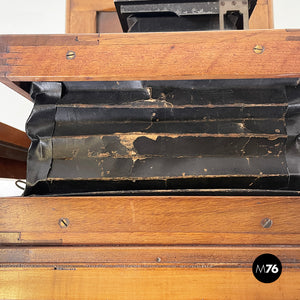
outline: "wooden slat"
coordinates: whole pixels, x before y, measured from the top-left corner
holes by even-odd
[[[30,140],[26,134],[24,132],[5,124],[0,122],[0,141],[3,142],[16,146],[26,149],[28,149],[30,145]]]
[[[299,49],[300,41],[300,30],[289,31],[283,30],[261,31],[235,31],[222,32],[168,33],[107,34],[97,35],[87,41],[84,37],[76,37],[86,41],[75,46],[76,36],[73,36],[72,46],[61,45],[63,38],[48,36],[46,45],[42,44],[36,45],[37,36],[25,36],[18,46],[19,36],[14,43],[14,37],[0,36],[0,48],[4,50],[0,55],[5,64],[0,65],[0,76],[5,76],[12,81],[21,81],[108,80],[169,80],[192,79],[207,79],[300,77],[300,53]],[[66,53],[70,50],[75,51],[77,57],[72,60],[66,60]],[[265,50],[263,54],[254,53],[253,48],[258,44],[263,46]]]
[[[70,23],[71,15],[72,11],[71,4],[71,0],[66,0],[66,20],[65,31],[66,33],[70,33],[71,32]]]
[[[19,130],[0,122],[0,177],[3,178],[18,178],[18,179],[26,177],[26,152],[30,145],[30,141],[26,134]]]
[[[298,299],[300,292],[300,269],[284,269],[280,278],[272,284],[262,284],[255,279],[250,268],[243,269],[237,268],[228,269],[220,268],[148,268],[80,268],[56,270],[52,268],[1,268],[0,273],[0,298],[5,299],[131,299],[145,299],[149,300],[154,299],[186,299],[262,299]]]
[[[32,101],[32,99],[28,93],[20,87],[14,82],[11,81],[5,77],[0,77],[0,83],[2,83],[9,87],[11,89],[15,91],[22,96],[31,101]]]
[[[54,265],[61,264],[66,265],[83,264],[104,265],[119,264],[130,266],[137,264],[155,266],[159,267],[162,265],[171,264],[196,266],[200,267],[222,265],[241,267],[250,266],[259,255],[266,253],[271,253],[279,258],[282,264],[287,265],[300,265],[300,248],[293,246],[262,246],[258,247],[240,246],[197,246],[151,247],[109,247],[57,247],[54,246],[50,247],[10,247],[0,248],[0,264],[4,265],[21,264],[33,264],[38,265],[43,264]]]
[[[57,244],[66,245],[75,244],[98,245],[127,244],[138,245],[196,245],[205,244],[212,245],[216,244],[225,245],[231,244],[284,245],[300,245],[300,197],[168,197],[164,197],[74,197],[5,198],[1,198],[0,202],[1,216],[0,223],[1,227],[0,243],[7,244]],[[266,218],[270,218],[273,222],[273,226],[268,229],[262,227],[261,221]],[[69,218],[70,225],[66,228],[60,228],[59,223],[59,218]],[[11,234],[20,233],[19,239],[12,240]]]
[[[8,159],[6,158],[1,158],[0,156],[0,178],[6,178],[25,179],[26,177],[26,162],[15,160]]]
[[[250,19],[250,29],[273,29],[274,27],[273,6],[273,0],[257,0],[257,5]]]

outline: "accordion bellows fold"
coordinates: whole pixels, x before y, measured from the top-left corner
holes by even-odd
[[[234,191],[252,191],[263,194],[267,191],[297,191],[299,187],[300,167],[299,151],[300,147],[300,90],[297,79],[253,79],[247,80],[156,81],[112,82],[44,82],[32,83],[31,94],[35,104],[27,123],[27,133],[31,139],[32,143],[28,153],[27,185],[25,195],[107,194],[173,192],[234,193]]]

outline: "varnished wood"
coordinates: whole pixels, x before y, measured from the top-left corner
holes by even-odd
[[[98,1],[92,0],[69,0],[71,4],[71,9],[74,11],[93,11],[91,10],[98,11],[115,11],[115,7],[114,2],[113,0],[102,0]]]
[[[45,268],[0,268],[0,298],[5,299],[128,299],[145,299],[149,300],[166,299],[179,300],[200,299],[235,299],[242,300],[255,299],[259,300],[266,299],[298,299],[300,292],[300,269],[291,269],[285,268],[280,278],[272,284],[262,284],[255,279],[250,268],[141,268],[73,268],[57,269]]]
[[[258,0],[257,3],[256,7],[250,19],[250,29],[273,29],[274,27],[274,23],[273,4],[273,0]]]
[[[21,81],[106,80],[170,80],[193,79],[268,78],[300,77],[299,53],[300,30],[274,30],[266,31],[259,31],[198,32],[114,34],[109,34],[81,36],[67,36],[66,40],[72,40],[69,46],[63,37],[52,36],[44,37],[35,36],[15,37],[1,36],[0,41],[1,56],[0,75],[12,81]],[[262,54],[256,54],[253,50],[256,45],[262,45],[265,49]],[[66,59],[66,55],[69,50],[75,51],[76,55],[75,59],[71,60]]]
[[[121,264],[128,267],[137,264],[145,267],[150,266],[160,267],[161,265],[192,266],[210,266],[210,267],[223,265],[226,266],[242,267],[251,266],[255,259],[260,255],[266,253],[271,253],[279,258],[282,264],[286,266],[300,266],[300,248],[293,246],[241,246],[172,246],[156,247],[150,246],[144,247],[136,246],[114,247],[110,246],[104,247],[46,247],[8,247],[0,248],[0,264],[5,265],[31,264],[42,265],[55,265],[59,264],[68,265],[82,265],[87,264],[107,266]]]
[[[0,178],[6,178],[25,179],[26,177],[26,162],[22,161],[14,160],[0,157]]]
[[[40,198],[0,198],[1,231],[4,235],[0,236],[0,243],[7,244],[34,244],[73,245],[77,244],[96,245],[128,244],[137,245],[199,245],[203,244],[216,245],[240,244],[273,245],[300,245],[300,221],[299,217],[300,197],[168,197],[76,197],[62,198],[58,197]],[[268,229],[262,227],[261,222],[265,218],[270,218],[273,222],[273,226]],[[60,228],[59,223],[59,218],[69,218],[70,225],[66,228]],[[19,233],[18,240],[14,233]]]
[[[97,12],[95,11],[73,11],[71,15],[70,16],[70,30],[71,32],[84,33],[92,33],[96,32],[96,21]]]
[[[30,145],[30,140],[26,134],[24,132],[5,124],[0,122],[0,141],[26,149],[28,149]]]
[[[17,83],[11,81],[5,77],[0,77],[0,82],[4,84],[10,88],[11,89],[15,91],[22,96],[27,99],[31,101],[32,101],[32,99],[28,93],[26,91],[19,87]]]
[[[26,134],[19,130],[0,122],[0,178],[26,178],[26,162],[27,150],[30,145],[30,141]]]

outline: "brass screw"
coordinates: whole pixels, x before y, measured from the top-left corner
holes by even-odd
[[[262,54],[264,51],[265,50],[263,46],[259,45],[256,45],[253,50],[256,54]]]
[[[262,227],[267,229],[271,227],[272,227],[273,223],[273,221],[271,219],[267,218],[266,218],[262,220],[261,223]]]
[[[69,219],[65,218],[60,218],[58,223],[61,228],[66,228],[68,227],[70,223]]]
[[[76,55],[77,54],[73,51],[68,51],[66,55],[66,58],[69,60],[75,59]]]

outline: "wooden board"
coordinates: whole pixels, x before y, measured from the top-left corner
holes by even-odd
[[[6,178],[25,179],[26,177],[26,162],[22,161],[13,160],[5,158],[1,158],[0,156],[0,177],[2,178]],[[1,232],[0,234],[1,236]]]
[[[97,12],[110,11],[110,12],[115,11],[115,6],[112,0],[66,0],[67,7],[66,14],[66,33],[94,33],[98,32],[95,26],[91,25],[96,23],[96,16]],[[250,29],[271,29],[274,27],[273,20],[273,0],[258,0],[257,5],[251,17],[250,22]],[[115,32],[113,28],[111,32]]]
[[[257,31],[200,32],[192,33],[151,33],[119,34],[50,36],[0,36],[0,77],[14,81],[36,81],[121,80],[164,80],[199,79],[262,78],[300,77],[300,64],[296,63],[300,60],[300,30],[276,30],[266,31]],[[261,55],[255,53],[253,48],[257,45],[264,46],[264,51]],[[67,60],[66,55],[70,50],[75,51],[76,58]]]
[[[274,27],[274,21],[273,4],[273,0],[258,0],[257,3],[256,7],[250,19],[250,23],[249,25],[250,29],[273,29]]]
[[[30,140],[26,134],[24,132],[5,124],[0,122],[0,141],[3,142],[25,149],[28,149],[30,145]]]
[[[26,134],[23,132],[0,122],[0,177],[5,178],[17,178],[21,179],[26,177],[26,164],[27,150],[30,145],[30,141]]]
[[[225,246],[211,245],[213,246],[100,246],[78,247],[74,246],[70,247],[59,247],[55,246],[47,247],[27,246],[19,247],[15,246],[0,248],[0,265],[4,266],[19,266],[20,264],[28,266],[32,265],[47,266],[76,266],[91,265],[89,266],[115,267],[119,265],[130,267],[137,265],[144,267],[160,267],[165,266],[172,267],[214,267],[218,266],[229,267],[250,267],[256,258],[260,255],[266,253],[271,253],[277,256],[285,267],[300,267],[300,246]]]
[[[250,268],[146,268],[67,268],[57,269],[44,267],[40,268],[26,268],[0,268],[0,298],[5,299],[126,299],[134,300],[149,299],[186,299],[259,299],[299,299],[300,291],[300,274],[299,269],[284,269],[280,278],[272,284],[264,284],[257,281],[254,277]]]
[[[80,197],[0,198],[0,298],[5,299],[214,299],[297,299],[300,291],[300,234],[300,222],[298,217],[300,208],[300,197],[171,197]],[[283,273],[277,281],[271,284],[264,284],[257,281],[252,274],[252,265],[256,257],[265,253],[272,253],[280,259],[283,266]],[[261,221],[265,218],[272,219],[273,225],[269,228],[263,228]],[[61,226],[60,218],[65,218],[67,227]]]
[[[0,203],[1,226],[0,243],[4,244],[77,245],[204,245],[241,245],[300,245],[300,197],[294,197],[172,197],[160,197],[77,197],[1,198]],[[269,228],[263,228],[261,222],[266,218],[272,219],[273,225]],[[59,224],[60,218],[67,218],[70,226],[62,228]]]

